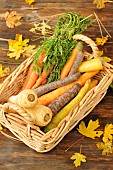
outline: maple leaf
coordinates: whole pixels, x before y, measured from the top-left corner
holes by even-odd
[[[90,120],[88,124],[87,129],[84,122],[82,121],[79,126],[78,132],[85,136],[90,138],[95,139],[95,137],[100,137],[103,133],[103,131],[95,131],[100,125],[99,126],[99,121],[98,120],[94,121]]]
[[[4,69],[3,68],[1,63],[0,66],[0,78],[7,76],[10,71],[10,68],[8,67]]]
[[[35,2],[37,1],[35,0],[25,0],[26,3],[30,5],[34,3]]]
[[[17,11],[13,11],[10,13],[7,11],[4,15],[4,17],[6,21],[6,25],[10,28],[15,28],[13,27],[21,25],[21,22],[19,20],[23,17],[15,12]]]
[[[95,145],[99,148],[98,149],[102,150],[102,155],[106,155],[110,153],[113,153],[113,144],[112,146],[113,138],[113,124],[106,124],[106,126],[105,126],[103,135],[102,142],[99,142]]]
[[[103,142],[107,143],[110,139],[112,142],[113,138],[113,135],[112,137],[113,133],[113,124],[106,124],[105,129],[104,127],[103,140],[102,138]]]
[[[86,162],[86,156],[80,153],[75,152],[74,155],[72,155],[70,159],[72,160],[76,160],[72,163],[74,163],[76,167],[77,167],[81,165],[81,162]]]
[[[106,36],[102,36],[102,38],[96,38],[96,42],[97,46],[101,45],[102,46],[105,44],[108,39],[108,35]]]
[[[102,155],[106,155],[110,153],[113,153],[113,150],[112,141],[109,141],[105,143],[103,142],[98,142],[96,145],[98,149],[102,150]]]
[[[32,28],[28,31],[35,33],[37,33],[37,31],[39,31],[43,34],[41,35],[45,35],[49,33],[49,30],[51,30],[51,26],[50,26],[46,23],[45,23],[44,19],[42,22],[37,24],[38,23],[34,23],[34,28]]]
[[[7,55],[8,56],[11,58],[15,58],[17,61],[21,56],[24,51],[25,51],[25,47],[29,46],[28,45],[29,39],[26,39],[22,40],[22,35],[20,34],[16,34],[15,40],[9,39],[11,40],[8,40],[9,47],[9,51]]]
[[[94,4],[98,5],[97,6],[97,8],[102,9],[100,8],[105,8],[105,3],[110,1],[108,0],[94,0],[93,3]]]
[[[4,130],[3,129],[1,123],[0,126],[0,131]]]

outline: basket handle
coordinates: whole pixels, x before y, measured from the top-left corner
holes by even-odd
[[[90,46],[93,52],[92,54],[94,58],[100,57],[99,56],[98,54],[99,50],[95,42],[90,38],[82,34],[77,34],[73,36],[74,41],[75,40],[79,40],[83,41]]]

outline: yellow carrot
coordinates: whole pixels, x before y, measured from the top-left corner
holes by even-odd
[[[50,123],[44,128],[44,132],[48,132],[50,130],[54,128],[68,115],[74,106],[80,102],[88,91],[89,90],[89,86],[91,81],[90,79],[86,81],[85,85],[81,88],[79,92],[75,98],[70,101],[72,102],[70,102],[62,109],[55,115]]]
[[[38,98],[38,103],[46,106],[50,104],[51,102],[55,100],[64,93],[75,84],[78,83],[82,86],[84,85],[87,80],[91,78],[99,72],[97,71],[93,71],[95,72],[89,72],[85,73],[82,75],[81,75],[79,79],[74,82],[71,83],[67,85],[61,87],[46,94],[45,94]]]
[[[77,55],[79,51],[81,51],[83,48],[83,46],[81,42],[79,42],[74,48],[71,55],[64,66],[61,72],[60,79],[62,79],[67,76],[71,69],[73,65]]]
[[[85,72],[94,71],[98,71],[103,69],[103,67],[102,60],[99,58],[95,58],[90,60],[85,61],[84,60],[78,68],[78,71],[81,72]]]

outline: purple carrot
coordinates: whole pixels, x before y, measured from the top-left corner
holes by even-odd
[[[67,91],[57,99],[50,103],[48,106],[51,110],[54,117],[55,113],[56,115],[58,111],[62,109],[65,105],[75,97],[79,91],[81,87],[79,83],[77,83],[74,85]]]
[[[46,85],[41,85],[41,86],[35,89],[34,90],[38,97],[39,97],[44,94],[59,87],[66,85],[77,80],[81,75],[79,72],[73,75],[70,75],[70,76],[63,78],[65,79],[55,81],[50,83],[44,84]]]
[[[69,76],[75,74],[75,73],[77,70],[80,64],[82,63],[84,56],[82,51],[81,51],[79,52],[78,52],[77,56],[73,65],[69,73]]]

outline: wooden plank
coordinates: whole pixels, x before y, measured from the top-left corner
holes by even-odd
[[[87,156],[87,162],[82,164],[77,170],[113,170],[113,154],[106,156],[101,156],[101,151],[97,149],[96,144],[100,140],[98,139],[94,140],[87,138],[77,141],[83,137],[77,132],[78,124],[70,133],[66,135],[62,141],[51,151],[45,154],[41,154],[36,152],[28,147],[24,144],[20,142],[11,140],[0,134],[0,170],[16,170],[14,169],[22,170],[38,170],[36,169],[42,170],[46,169],[47,170],[71,170],[75,169],[73,162],[70,158],[73,153],[80,151],[80,147],[82,144],[82,153]],[[112,3],[106,3],[106,8],[100,10],[93,4],[91,0],[77,0],[79,1],[71,0],[36,0],[36,3],[34,5],[34,9],[30,8],[23,0],[14,1],[16,0],[9,0],[11,1],[3,0],[0,6],[0,14],[2,14],[8,10],[9,11],[15,10],[24,17],[21,19],[22,25],[13,29],[7,27],[4,19],[0,17],[0,38],[10,39],[14,39],[16,33],[21,34],[26,38],[36,39],[37,35],[32,34],[29,30],[33,25],[32,22],[37,19],[37,15],[46,19],[48,15],[49,16],[55,15],[60,13],[69,12],[76,12],[82,15],[86,16],[92,14],[95,12],[101,20],[104,25],[112,37],[113,35],[113,14],[112,16],[113,7]],[[90,119],[94,120],[99,119],[100,125],[99,130],[103,130],[104,126],[108,123],[113,123],[113,92],[110,88],[107,94],[105,97],[87,117],[82,120],[88,123]],[[17,61],[8,58],[7,55],[8,44],[4,41],[0,41],[0,63],[2,63],[4,67],[11,66],[11,72],[15,70],[15,68],[26,58],[21,58]],[[97,23],[95,23],[93,27],[85,31],[85,35],[89,36],[95,40],[95,37],[100,37],[100,31]],[[113,36],[105,46],[101,48],[104,52],[104,54],[111,58],[113,61],[113,45],[112,47],[113,40]],[[39,45],[39,40],[32,41],[29,43]],[[66,152],[64,151],[73,145],[69,150]],[[104,31],[102,35],[106,35]],[[5,132],[9,133],[6,129]],[[76,141],[75,145],[72,144]]]

